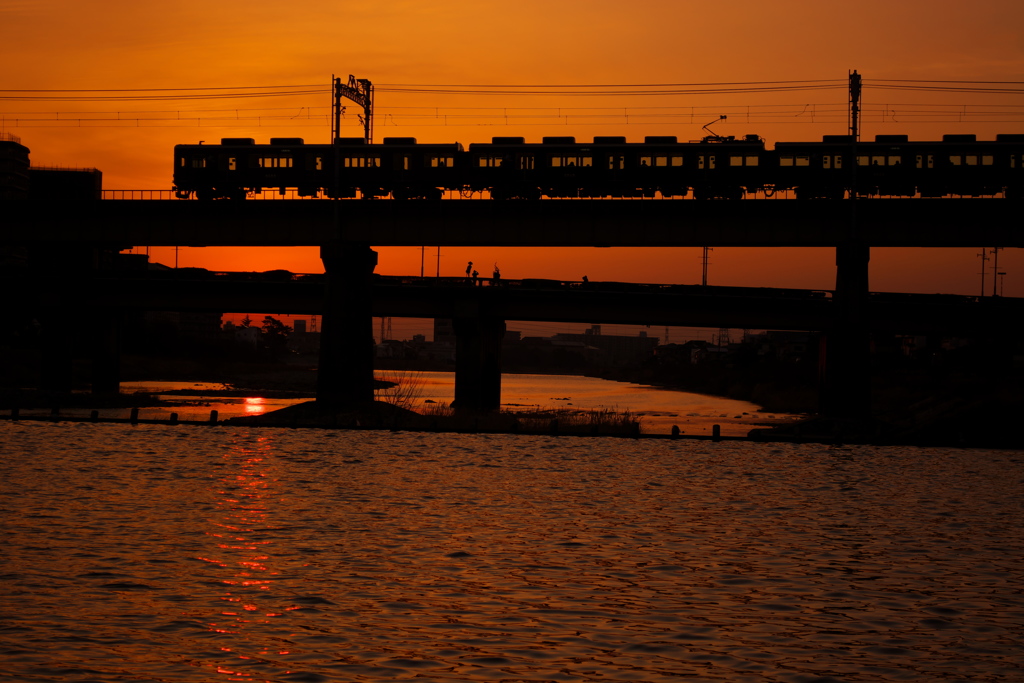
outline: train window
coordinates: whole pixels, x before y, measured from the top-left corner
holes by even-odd
[[[950,163],[955,166],[961,165],[962,161],[961,157],[958,155],[951,155],[949,158]]]
[[[716,165],[716,156],[704,156],[702,155],[698,157],[698,169],[714,169]]]
[[[842,168],[842,159],[843,159],[842,155],[836,155],[835,154],[834,159],[833,167],[837,169]]]
[[[994,157],[990,155],[985,155],[981,157],[982,165],[993,165],[994,161]]]
[[[842,168],[842,155],[823,155],[823,168],[828,169],[838,169]]]
[[[743,157],[735,156],[730,157],[730,166],[743,166]]]
[[[228,157],[228,170],[233,171],[237,170],[237,159],[234,157]]]
[[[610,156],[609,159],[609,163],[608,168],[611,170],[622,170],[624,167],[624,156]]]
[[[901,157],[897,156],[890,156],[886,159],[889,166],[897,166],[901,165]]]
[[[289,168],[293,167],[294,159],[290,157],[264,157],[259,159],[259,165],[263,168]]]
[[[964,160],[965,164],[969,166],[974,166],[978,165],[978,160],[979,160],[977,155],[965,155]]]
[[[785,167],[789,167],[794,165],[794,157],[790,156],[779,156],[779,165]]]
[[[343,160],[343,166],[346,168],[368,168],[379,167],[381,164],[381,157],[345,157]]]
[[[795,156],[795,166],[810,166],[810,156]]]
[[[430,166],[433,168],[437,168],[450,167],[454,166],[453,157],[430,157]]]
[[[191,168],[206,168],[207,164],[207,160],[204,158],[193,158],[191,161]]]
[[[534,157],[530,156],[524,156],[519,158],[519,168],[522,170],[533,170],[535,166],[535,162]]]
[[[683,157],[679,156],[674,156],[670,157],[666,156],[657,156],[653,157],[649,156],[644,156],[640,158],[640,166],[669,167],[667,166],[678,167],[683,165]]]
[[[408,171],[411,167],[411,157],[407,156],[402,156],[402,169]]]
[[[551,167],[572,167],[581,166],[588,167],[592,166],[592,157],[588,156],[563,156],[559,157],[551,157]]]
[[[316,157],[315,160],[315,170],[323,170],[323,158],[321,157]]]
[[[479,157],[478,161],[479,167],[500,167],[503,161],[503,157],[497,156],[495,157]]]

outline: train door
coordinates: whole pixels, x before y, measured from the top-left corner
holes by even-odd
[[[1008,156],[1010,173],[1004,189],[1004,196],[1009,199],[1020,199],[1024,198],[1024,152],[1017,150],[1013,150]]]
[[[604,171],[603,175],[606,180],[598,190],[599,195],[623,196],[624,191],[623,184],[627,176],[626,167],[626,159],[625,155],[619,152],[615,152],[605,155],[603,167]]]

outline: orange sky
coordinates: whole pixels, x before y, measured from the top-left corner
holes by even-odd
[[[714,3],[679,0],[583,0],[495,2],[488,0],[391,1],[204,2],[183,0],[155,5],[124,0],[0,0],[0,24],[4,26],[2,96],[27,96],[16,89],[134,89],[319,84],[326,93],[282,98],[160,101],[52,101],[0,100],[1,130],[20,136],[35,164],[100,168],[106,189],[170,189],[172,145],[231,137],[303,136],[308,142],[327,143],[330,75],[370,78],[377,86],[376,138],[411,135],[423,142],[485,142],[493,135],[521,135],[533,141],[544,135],[624,135],[637,142],[647,135],[676,135],[683,140],[701,137],[701,126],[728,111],[730,119],[713,127],[720,134],[758,133],[770,143],[846,132],[845,89],[769,94],[603,97],[410,94],[389,90],[387,84],[659,84],[843,79],[855,68],[865,77],[863,136],[903,132],[915,139],[933,139],[944,133],[977,133],[983,140],[999,132],[1024,132],[1023,96],[904,92],[871,88],[873,79],[1024,81],[1024,4],[1016,0],[979,0],[968,7],[946,0],[835,2],[831,0]],[[441,275],[460,275],[468,259],[487,267],[498,261],[504,276],[692,283],[701,280],[700,250],[591,249],[533,250],[471,248],[441,250]],[[833,255],[828,249],[720,249],[712,252],[711,284],[831,288],[834,283]],[[971,250],[873,250],[872,289],[976,294],[981,286],[979,248]],[[217,269],[321,271],[315,250],[180,249],[178,265]],[[419,248],[382,248],[378,273],[419,274]],[[1006,295],[1024,296],[1024,258],[1017,249],[1000,253]],[[362,134],[352,105],[343,125],[352,137]],[[174,250],[153,249],[154,260],[174,264]],[[425,273],[436,272],[436,250],[427,247]],[[970,105],[955,116],[938,110],[939,105]]]

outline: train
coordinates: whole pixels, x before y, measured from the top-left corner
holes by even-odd
[[[993,141],[966,134],[944,135],[939,141],[911,141],[907,135],[876,135],[873,141],[855,141],[851,135],[825,135],[820,142],[778,142],[769,150],[763,138],[752,134],[739,137],[710,135],[695,141],[680,141],[674,136],[647,136],[643,142],[628,142],[624,136],[598,136],[588,143],[566,136],[543,137],[541,142],[527,142],[521,137],[493,137],[489,143],[419,143],[412,137],[388,137],[378,144],[368,144],[361,138],[339,138],[332,144],[306,144],[302,138],[271,138],[268,144],[257,144],[253,138],[223,138],[219,144],[184,144],[174,146],[174,193],[180,199],[241,199],[268,191],[310,197],[416,200],[441,199],[447,191],[499,200],[535,200],[543,198],[664,198],[733,199],[791,191],[797,199],[840,199],[852,196],[936,197],[957,196],[999,196],[1011,199],[1024,199],[1024,134],[998,134]]]

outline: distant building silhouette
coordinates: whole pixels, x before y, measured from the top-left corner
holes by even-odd
[[[29,189],[29,149],[20,143],[20,137],[4,133],[0,135],[0,200],[15,199],[24,199],[28,197]]]

